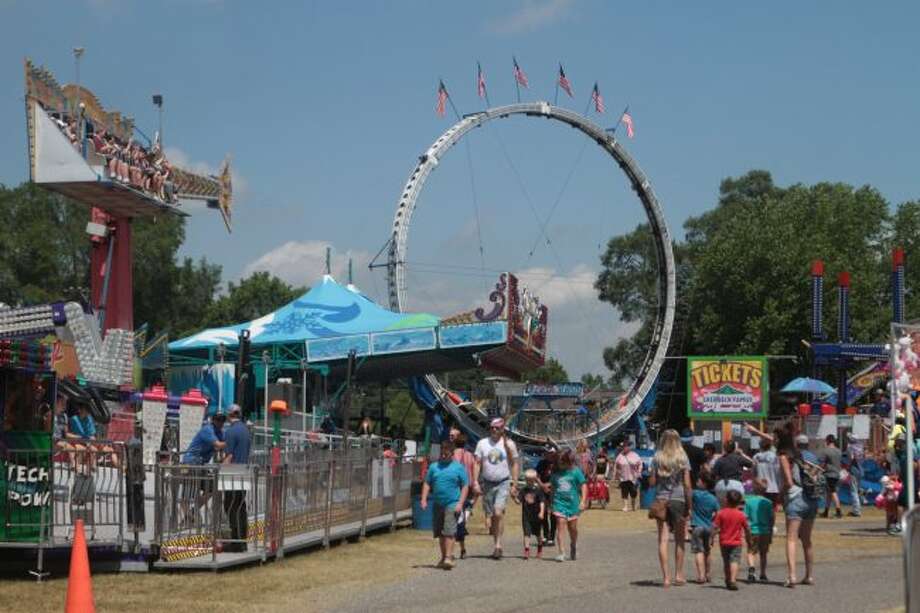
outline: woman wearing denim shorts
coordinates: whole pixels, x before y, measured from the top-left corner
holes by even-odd
[[[796,582],[796,537],[801,541],[806,565],[806,573],[802,583],[809,585],[814,584],[813,571],[814,551],[812,539],[812,531],[818,508],[818,499],[808,495],[802,487],[801,467],[804,461],[796,445],[792,422],[777,430],[775,440],[777,444],[782,482],[782,490],[786,520],[786,543],[787,577],[784,585],[790,588],[794,587]]]

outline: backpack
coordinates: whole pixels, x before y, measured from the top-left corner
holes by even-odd
[[[813,499],[821,499],[825,498],[827,485],[824,472],[820,467],[805,461],[800,458],[796,458],[795,463],[799,468],[800,484],[806,497]]]

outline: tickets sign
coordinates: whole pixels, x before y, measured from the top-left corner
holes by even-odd
[[[755,356],[708,356],[704,357],[687,357],[688,395],[688,416],[692,418],[741,419],[766,416],[768,404],[767,358]]]

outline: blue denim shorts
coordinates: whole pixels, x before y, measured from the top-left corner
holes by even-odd
[[[785,505],[785,512],[787,519],[808,520],[813,520],[816,518],[818,509],[818,501],[815,499],[808,498],[801,494],[788,499]]]

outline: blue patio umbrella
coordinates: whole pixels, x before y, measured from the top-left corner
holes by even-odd
[[[806,377],[798,377],[787,383],[780,391],[783,392],[796,392],[822,394],[834,393],[836,389],[827,383],[819,380]]]

